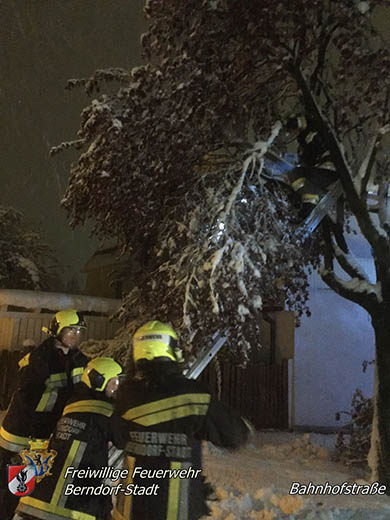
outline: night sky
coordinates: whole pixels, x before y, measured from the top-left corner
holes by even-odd
[[[0,111],[1,115],[0,138],[2,149],[0,160],[0,177],[1,181],[0,204],[10,205],[23,212],[30,222],[45,231],[48,242],[57,250],[60,262],[69,266],[64,271],[64,279],[68,280],[80,271],[97,246],[97,241],[84,229],[71,230],[67,222],[65,211],[58,205],[66,188],[70,164],[76,157],[75,151],[67,151],[52,158],[48,154],[49,149],[63,141],[74,139],[79,126],[79,117],[82,109],[90,101],[81,89],[65,90],[67,79],[88,76],[98,69],[112,66],[130,68],[141,63],[139,38],[145,27],[142,11],[143,1],[103,0],[6,0],[0,4]]]

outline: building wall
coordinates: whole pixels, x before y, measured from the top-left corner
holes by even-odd
[[[362,372],[362,361],[374,359],[374,335],[369,314],[359,306],[337,295],[324,284],[318,275],[312,275],[310,279],[310,301],[311,317],[302,319],[302,325],[296,330],[295,343],[295,425],[303,425],[328,427],[339,426],[347,421],[347,416],[341,421],[335,421],[335,412],[343,410],[350,410],[351,399],[358,386],[366,396],[372,396],[374,371],[373,365],[369,366],[366,372]],[[375,276],[371,258],[366,256],[357,259],[371,279]],[[366,255],[367,250],[356,249]]]

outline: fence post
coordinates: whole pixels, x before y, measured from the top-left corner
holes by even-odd
[[[288,360],[288,410],[289,416],[288,423],[290,429],[294,429],[295,425],[295,362],[294,358]]]

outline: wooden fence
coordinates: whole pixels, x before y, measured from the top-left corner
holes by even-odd
[[[278,429],[284,429],[289,427],[288,366],[288,360],[284,360],[279,364],[266,365],[257,363],[249,365],[245,368],[240,368],[227,363],[220,363],[221,383],[220,399],[248,418],[257,429],[273,428]],[[218,396],[219,388],[217,371],[213,363],[206,370],[200,379],[207,384],[213,395]]]
[[[15,388],[18,368],[18,362],[24,354],[31,350],[22,346],[26,339],[31,340],[36,346],[49,336],[42,331],[42,326],[48,326],[53,314],[26,313],[20,312],[0,312],[0,347],[2,346],[1,337],[4,344],[11,348],[0,348],[0,409],[6,409]],[[110,339],[114,336],[119,324],[109,321],[108,317],[100,316],[85,316],[87,327],[86,339]]]
[[[16,377],[18,369],[18,362],[31,348],[27,348],[23,347],[23,343],[26,339],[31,340],[36,346],[49,336],[41,330],[42,326],[48,326],[53,314],[13,313],[7,312],[5,317],[4,313],[0,312],[0,334],[4,337],[7,332],[3,324],[9,322],[7,343],[12,349],[0,348],[0,409],[6,409],[8,405],[16,384]],[[85,316],[87,327],[86,339],[111,339],[118,328],[118,323],[114,323],[109,321],[108,317],[103,317]]]
[[[64,309],[76,309],[84,315],[88,326],[87,339],[111,339],[120,324],[108,320],[110,316],[120,307],[121,301],[112,299],[60,293],[51,293],[36,291],[28,291],[4,289],[0,289],[0,349],[16,350],[21,348],[25,340],[31,340],[36,345],[40,344],[47,336],[42,330],[42,326],[47,327],[55,313]]]
[[[19,349],[23,346],[23,342],[27,339],[31,340],[38,346],[48,335],[42,331],[42,326],[48,327],[54,313],[16,312],[0,311],[0,349],[7,348],[10,350]],[[110,321],[107,316],[90,316],[86,315],[85,320],[87,324],[87,328],[86,339],[108,339],[114,336],[120,324]]]
[[[27,339],[38,345],[49,336],[42,331],[42,326],[48,326],[53,314],[48,314],[0,312],[0,338],[6,339],[6,345],[12,348],[0,348],[0,409],[6,409],[9,403],[11,397],[15,389],[18,367],[18,361],[33,348],[27,348],[23,347],[23,343]],[[100,316],[85,316],[87,327],[85,339],[95,339],[97,340],[113,338],[120,324],[109,321],[108,317]],[[8,325],[8,330],[4,325]],[[4,337],[8,334],[7,338]]]
[[[0,409],[6,409],[16,385],[18,362],[31,348],[24,348],[27,339],[29,345],[38,345],[49,336],[42,331],[42,327],[48,327],[51,319],[57,311],[67,308],[77,309],[83,313],[87,326],[85,339],[92,339],[99,340],[112,338],[119,327],[119,323],[110,321],[109,317],[120,305],[120,300],[58,293],[0,289]]]
[[[225,363],[221,363],[221,386],[220,399],[227,404],[249,419],[257,429],[273,428],[278,429],[285,429],[289,427],[288,420],[288,364],[286,360],[279,364],[269,365],[253,364],[244,369]],[[0,409],[6,410],[15,388],[19,359],[30,350],[25,349],[18,351],[0,350]],[[207,384],[211,392],[218,398],[219,388],[217,372],[214,363],[205,370],[200,379]]]

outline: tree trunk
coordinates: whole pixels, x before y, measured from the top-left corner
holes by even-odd
[[[374,395],[374,411],[375,409],[373,431],[371,441],[370,459],[372,472],[375,479],[379,481],[381,485],[385,485],[387,490],[386,493],[390,495],[390,305],[383,305],[383,307],[372,316],[372,322],[375,333],[376,345],[376,392]]]
[[[378,444],[379,440],[378,421],[378,412],[377,401],[376,397],[378,396],[378,382],[377,367],[375,363],[374,387],[373,396],[373,410],[372,429],[370,443],[370,448],[367,459],[368,464],[371,471],[371,482],[376,482],[379,480],[378,471],[378,463],[379,451]]]

